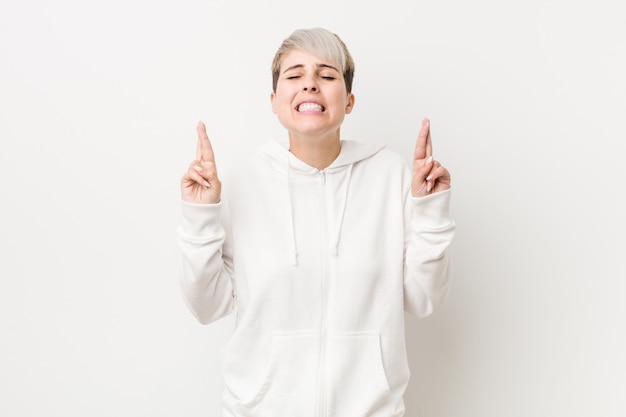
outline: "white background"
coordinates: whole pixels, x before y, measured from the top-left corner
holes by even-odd
[[[179,292],[175,229],[180,221],[179,179],[195,153],[195,124],[205,120],[220,164],[236,164],[237,152],[284,134],[269,106],[271,59],[280,42],[296,28],[322,26],[340,34],[356,59],[356,109],[346,120],[342,132],[344,139],[388,140],[388,146],[410,156],[422,117],[431,117],[435,156],[453,172],[453,211],[459,228],[454,245],[455,284],[446,305],[432,318],[407,320],[412,381],[406,396],[408,417],[624,416],[626,412],[626,306],[624,171],[626,98],[626,25],[617,0],[441,1],[326,1],[73,0],[1,0],[0,19],[0,415],[53,417],[218,416],[222,388],[219,352],[232,330],[232,318],[201,327],[186,309]]]

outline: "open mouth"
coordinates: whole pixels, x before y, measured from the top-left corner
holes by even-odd
[[[321,112],[325,111],[325,108],[321,105],[317,103],[311,102],[305,102],[297,106],[296,110],[299,112],[305,112],[309,111],[316,112]]]

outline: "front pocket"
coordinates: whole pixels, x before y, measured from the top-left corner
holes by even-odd
[[[265,378],[253,398],[240,404],[240,415],[247,417],[313,417],[315,413],[319,376],[320,340],[319,334],[288,334],[277,334],[273,337],[271,358]]]
[[[362,332],[364,333],[341,333],[331,335],[329,340],[328,359],[328,414],[332,417],[357,417],[390,416],[390,401],[391,393],[385,372],[381,349],[380,337],[378,333]]]

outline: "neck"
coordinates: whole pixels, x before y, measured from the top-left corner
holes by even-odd
[[[321,170],[326,168],[338,157],[341,147],[341,145],[338,132],[338,134],[323,138],[318,137],[312,138],[299,138],[292,135],[289,136],[289,151],[299,159],[309,165]]]

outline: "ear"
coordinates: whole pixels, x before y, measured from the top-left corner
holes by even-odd
[[[347,97],[347,101],[345,110],[345,114],[350,114],[354,106],[355,102],[355,97],[353,93],[349,93]]]
[[[274,91],[272,91],[270,95],[270,99],[271,103],[272,111],[274,114],[277,114],[277,108],[276,110],[277,103],[276,105],[275,99],[276,95]]]

